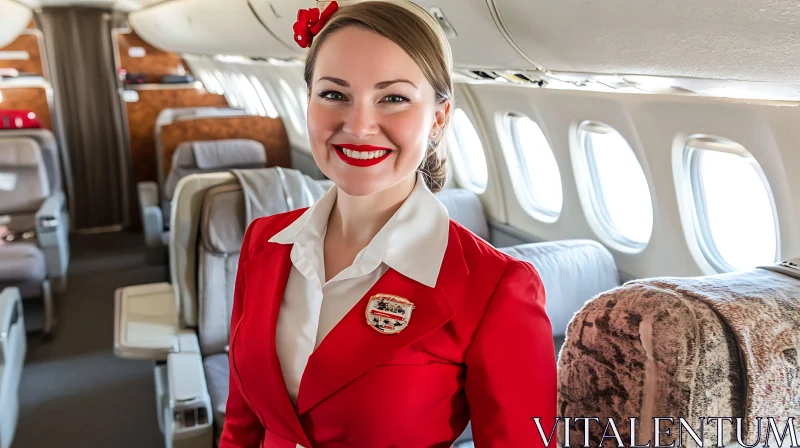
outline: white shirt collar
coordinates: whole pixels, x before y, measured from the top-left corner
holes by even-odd
[[[347,279],[370,273],[382,262],[403,275],[429,287],[435,286],[447,246],[449,233],[449,216],[446,208],[427,187],[422,174],[418,173],[415,187],[397,211],[361,252],[356,257],[352,265],[340,273]],[[324,284],[322,249],[329,216],[337,196],[338,189],[335,185],[318,201],[287,227],[273,236],[269,241],[284,244],[294,244],[291,257],[295,265],[315,266],[314,273],[320,282]],[[310,259],[312,263],[298,263],[302,258]],[[308,278],[312,272],[301,272]],[[335,278],[342,279],[338,274]]]

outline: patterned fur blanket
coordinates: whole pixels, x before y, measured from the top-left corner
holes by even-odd
[[[701,417],[745,417],[745,442],[753,444],[756,434],[756,417],[775,417],[781,430],[787,416],[800,416],[800,281],[778,273],[757,269],[752,271],[693,278],[658,278],[629,282],[586,303],[570,323],[559,361],[559,416],[600,417],[602,424],[589,429],[592,447],[600,444],[607,417],[613,417],[626,446],[630,441],[629,417],[638,417],[637,442],[645,443],[653,437],[653,417],[675,417],[675,425],[662,424],[662,430],[671,429],[671,436],[662,437],[662,445],[675,440],[678,432],[677,417],[683,417],[696,429]],[[706,425],[704,446],[716,443],[716,426],[712,423]],[[722,444],[736,442],[736,429],[728,422]],[[570,432],[572,444],[583,444],[583,424]],[[684,431],[684,444],[696,445]],[[767,427],[763,419],[761,433],[762,444]],[[605,439],[605,445],[611,446],[615,439]],[[558,433],[563,444],[563,425]]]

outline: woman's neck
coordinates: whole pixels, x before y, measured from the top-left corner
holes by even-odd
[[[415,173],[394,186],[369,196],[349,196],[340,189],[328,220],[327,236],[339,239],[348,246],[357,246],[359,250],[367,245],[399,208],[414,188],[417,177]]]

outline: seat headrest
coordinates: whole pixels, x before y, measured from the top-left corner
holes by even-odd
[[[226,140],[200,141],[183,142],[177,147],[173,162],[174,166],[189,168],[198,168],[202,170],[213,170],[235,168],[257,168],[266,166],[267,160],[266,153],[261,143],[250,139],[228,139]]]
[[[200,224],[202,244],[208,251],[221,254],[238,253],[244,237],[245,227],[245,212],[244,195],[241,185],[237,183],[216,186],[211,188],[205,195]]]
[[[9,168],[32,168],[43,164],[42,156],[39,145],[34,139],[22,137],[14,137],[16,138],[0,139],[0,167]]]
[[[449,188],[436,193],[437,197],[447,210],[450,218],[462,225],[483,239],[489,241],[489,227],[479,197],[471,191],[461,188]]]
[[[62,190],[61,179],[60,159],[55,138],[52,132],[46,129],[16,129],[14,130],[5,130],[0,133],[0,141],[4,141],[8,139],[23,138],[28,138],[34,140],[38,145],[42,152],[41,156],[44,161],[50,191],[56,192]]]
[[[512,257],[531,263],[536,269],[543,281],[546,295],[546,310],[552,324],[554,337],[565,335],[568,324],[576,312],[580,310],[584,303],[599,294],[619,286],[618,271],[612,255],[605,247],[593,240],[565,240],[561,241],[528,244],[498,249]]]
[[[8,215],[28,213],[35,213],[50,194],[51,189],[48,180],[48,176],[40,146],[33,138],[9,138],[0,140],[0,215]]]

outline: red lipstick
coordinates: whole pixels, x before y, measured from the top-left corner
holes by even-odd
[[[340,144],[342,145],[333,145],[335,151],[342,161],[350,165],[358,167],[366,167],[373,166],[388,158],[392,151],[388,148],[370,145]],[[363,159],[351,157],[345,153],[345,149],[349,151],[363,152],[386,151],[386,153],[382,156],[369,159]]]

